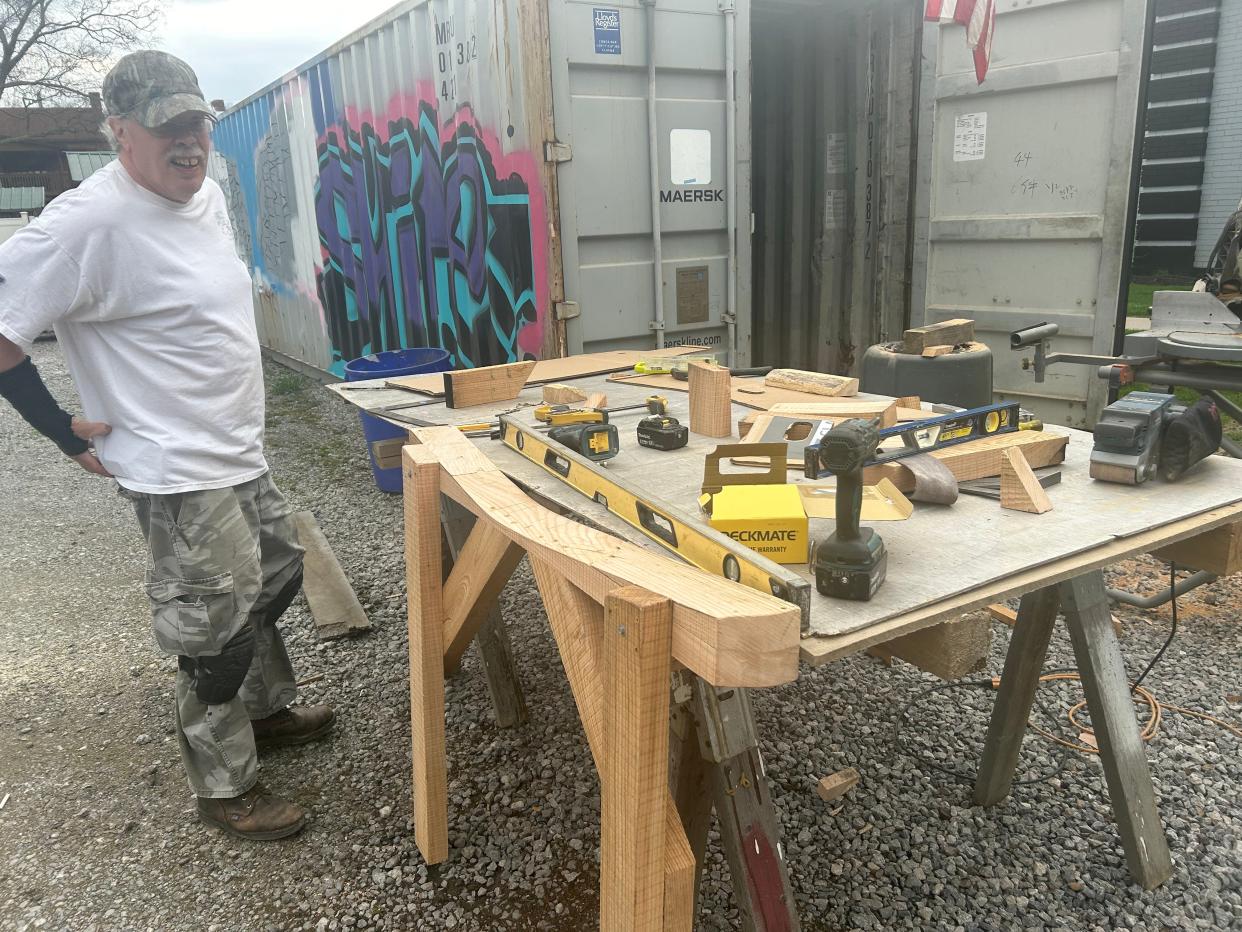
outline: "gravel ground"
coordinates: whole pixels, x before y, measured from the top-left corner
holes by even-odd
[[[140,585],[146,555],[129,507],[107,482],[85,474],[0,405],[0,577],[6,583],[0,625],[0,799],[0,929],[340,929],[583,930],[595,926],[598,874],[598,784],[529,572],[521,569],[502,598],[533,719],[521,730],[497,730],[474,649],[447,687],[451,859],[430,875],[417,854],[410,820],[408,714],[400,500],[374,490],[354,412],[301,376],[270,366],[268,444],[275,476],[296,507],[314,510],[372,620],[374,631],[359,640],[318,643],[301,599],[286,614],[289,647],[302,676],[322,676],[302,691],[305,700],[334,702],[340,722],[330,741],[264,755],[262,779],[315,811],[313,824],[298,838],[280,843],[248,844],[199,825],[179,766],[171,721],[173,662],[157,654]],[[804,929],[1242,929],[1242,740],[1215,725],[1170,713],[1148,751],[1175,861],[1174,878],[1150,894],[1129,883],[1097,761],[1029,736],[1023,754],[1025,776],[1045,776],[989,811],[971,807],[969,786],[928,767],[927,759],[957,769],[973,767],[992,699],[989,689],[959,689],[919,695],[936,682],[910,666],[854,656],[752,697]],[[1231,578],[1180,599],[1180,635],[1148,682],[1160,699],[1234,720],[1242,718],[1242,629],[1236,622],[1242,590]],[[723,857],[713,834],[700,901],[701,929],[737,928]],[[1169,632],[1168,609],[1143,613],[1121,609],[1124,651],[1134,675]],[[812,792],[818,777],[850,765],[860,770],[862,782],[839,802],[826,806]],[[68,403],[73,391],[55,344],[42,344],[33,354],[56,394]],[[1162,565],[1148,558],[1119,566],[1112,577],[1153,589]],[[1048,686],[1040,700],[1055,716],[1074,701],[1070,686]],[[1073,665],[1068,640],[1058,631],[1048,666]],[[998,625],[988,672],[1000,671],[1009,630]],[[898,711],[912,701],[897,739]]]

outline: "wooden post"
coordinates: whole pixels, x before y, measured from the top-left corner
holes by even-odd
[[[1113,627],[1101,570],[1095,570],[1059,584],[1067,622],[1118,828],[1131,875],[1146,889],[1153,889],[1172,876],[1171,857],[1156,805],[1152,781],[1134,710],[1130,687]]]
[[[1059,594],[1054,585],[1023,595],[1007,652],[1001,681],[990,722],[974,791],[974,803],[985,806],[993,805],[1006,797],[1010,790],[1029,716],[1059,607]]]
[[[601,880],[601,932],[664,932],[666,805],[668,790],[668,729],[672,631],[671,602],[638,587],[623,587],[607,596],[603,643],[604,711],[604,766],[602,775]]]
[[[403,452],[404,501],[413,766],[413,796],[416,842],[427,864],[442,863],[448,857],[445,713],[443,658],[444,611],[442,593],[439,464],[429,451],[408,445]]]
[[[689,430],[708,437],[728,437],[732,435],[731,376],[728,368],[692,361],[688,367],[688,381],[690,412]]]

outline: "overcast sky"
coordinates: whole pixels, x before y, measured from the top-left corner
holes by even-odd
[[[206,98],[223,98],[230,106],[278,78],[394,5],[394,0],[180,0],[170,0],[159,46],[187,61],[195,69]]]

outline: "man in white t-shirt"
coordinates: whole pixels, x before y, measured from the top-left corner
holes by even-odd
[[[304,827],[307,812],[257,786],[257,747],[310,741],[330,731],[335,715],[328,706],[294,706],[295,678],[276,623],[302,584],[302,557],[285,500],[271,480],[263,453],[264,389],[248,271],[237,255],[221,189],[205,176],[213,115],[188,64],[161,51],[128,54],[106,76],[102,92],[119,158],[49,204],[40,217],[0,246],[0,392],[25,419],[92,474],[115,477],[121,494],[132,501],[152,555],[146,582],[157,645],[180,659],[175,702],[181,754],[201,819],[242,837],[264,840],[289,836]],[[52,398],[25,352],[37,335],[53,325],[81,398],[84,417],[70,417]]]

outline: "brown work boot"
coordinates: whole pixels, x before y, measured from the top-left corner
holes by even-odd
[[[279,797],[268,794],[264,789],[257,785],[246,792],[234,798],[217,798],[197,797],[198,814],[201,821],[219,828],[232,835],[253,840],[273,840],[287,837],[301,831],[307,822],[307,814],[304,809]]]
[[[287,707],[265,718],[251,721],[257,748],[263,748],[302,744],[318,739],[330,730],[335,720],[335,710],[325,704],[310,706],[295,706]]]

